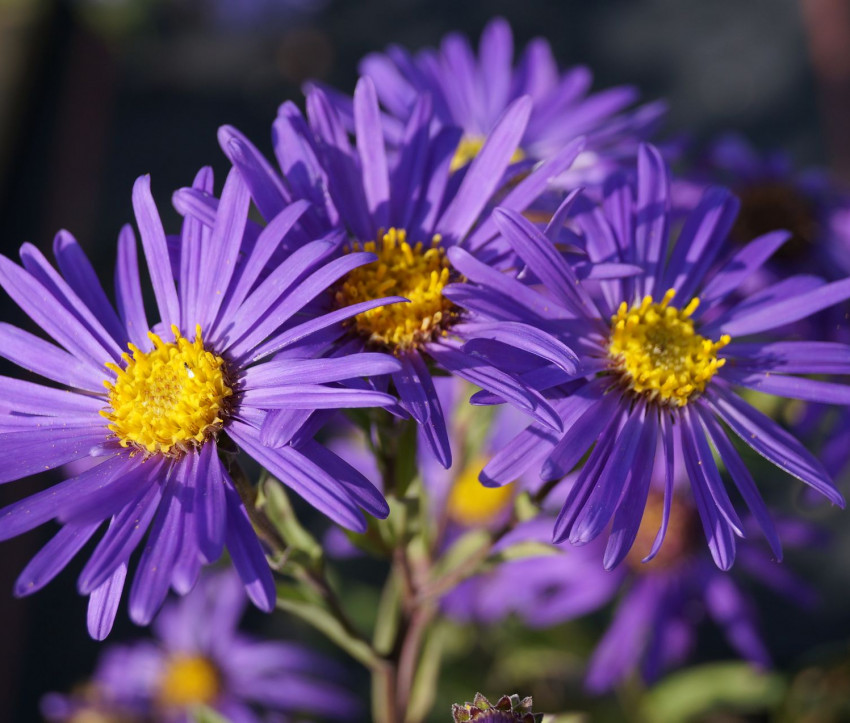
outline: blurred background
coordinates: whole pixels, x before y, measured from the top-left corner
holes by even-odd
[[[228,166],[216,143],[216,128],[225,122],[237,126],[270,155],[270,124],[281,101],[301,98],[300,84],[317,77],[351,93],[358,59],[395,42],[413,49],[438,43],[444,33],[457,29],[476,39],[488,18],[500,13],[512,23],[518,48],[538,34],[547,37],[562,65],[585,63],[595,72],[595,90],[624,83],[639,86],[643,99],[666,98],[671,107],[664,135],[690,134],[702,140],[724,130],[739,129],[761,149],[782,148],[801,166],[830,166],[838,178],[848,179],[850,167],[850,4],[843,0],[711,0],[705,3],[671,0],[355,0],[0,0],[0,242],[4,255],[15,256],[18,245],[29,240],[47,252],[57,229],[70,229],[107,277],[114,262],[114,241],[122,224],[132,219],[130,193],[135,177],[149,172],[168,229],[178,219],[167,203],[173,189],[189,184],[197,168],[211,164],[221,180]],[[0,547],[0,721],[38,721],[37,699],[48,690],[66,690],[91,672],[99,647],[85,633],[85,602],[73,589],[82,562],[73,563],[52,585],[29,600],[11,597],[13,579],[52,531],[40,529]],[[790,496],[775,500],[834,531],[830,548],[788,558],[820,590],[824,604],[809,615],[762,592],[759,599],[768,646],[790,677],[821,660],[848,659],[850,563],[846,516],[822,507],[810,510]],[[546,668],[554,698],[579,694],[569,657]],[[37,488],[29,481],[0,488],[0,501],[4,505]],[[140,635],[121,613],[114,638]],[[20,314],[3,295],[3,320],[23,324]],[[274,631],[303,637],[303,630],[284,621]],[[706,639],[704,658],[717,657],[718,641]],[[847,691],[850,671],[846,666],[833,683]],[[591,720],[619,720],[616,713],[600,713]],[[755,712],[752,717],[711,720],[768,720]],[[604,620],[581,634],[599,634]],[[257,617],[250,622],[255,628],[269,623]]]

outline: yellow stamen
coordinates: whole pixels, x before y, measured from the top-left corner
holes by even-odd
[[[209,659],[199,656],[177,654],[168,660],[159,682],[158,701],[162,706],[184,708],[196,705],[206,705],[212,703],[220,693],[221,681],[219,672]]]
[[[477,477],[488,459],[480,457],[468,464],[458,476],[453,485],[447,501],[447,508],[450,519],[460,524],[471,527],[484,526],[495,520],[508,506],[513,496],[513,484],[495,488],[489,488],[482,485]]]
[[[630,307],[624,301],[611,321],[611,333],[608,349],[613,371],[619,374],[624,385],[630,390],[660,404],[671,406],[683,406],[704,391],[707,384],[726,360],[717,358],[717,352],[730,342],[730,336],[724,335],[716,342],[696,334],[691,316],[699,305],[699,298],[694,298],[682,310],[669,305],[676,291],[669,289],[659,304],[654,302],[651,296],[646,296],[641,302]]]
[[[105,365],[118,375],[114,383],[107,380],[103,383],[109,391],[109,408],[100,412],[110,422],[109,429],[116,434],[122,446],[135,448],[147,454],[158,453],[176,455],[202,444],[220,429],[232,391],[228,384],[224,359],[204,349],[200,326],[196,328],[196,339],[192,342],[181,336],[177,328],[172,326],[176,341],[167,343],[151,332],[149,336],[155,345],[152,351],[144,352],[132,344],[128,344],[133,356],[123,353],[124,368],[110,362]]]
[[[406,241],[406,230],[391,228],[376,241],[353,243],[350,250],[372,252],[378,256],[377,262],[356,268],[344,279],[336,295],[337,304],[343,306],[393,295],[406,297],[411,302],[383,306],[359,314],[353,320],[355,328],[372,343],[394,350],[412,348],[430,340],[445,330],[455,312],[455,306],[442,295],[443,288],[450,282],[450,268],[438,234],[426,248],[420,241],[412,246]]]
[[[462,168],[472,161],[480,152],[483,147],[486,140],[486,136],[472,135],[465,135],[460,141],[450,164],[450,171],[454,172]],[[510,160],[513,163],[521,161],[525,158],[525,154],[521,148],[517,148],[514,152]]]

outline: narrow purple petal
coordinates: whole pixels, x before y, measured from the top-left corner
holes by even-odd
[[[807,317],[814,313],[844,301],[850,297],[850,279],[839,280],[791,298],[782,298],[772,304],[764,306],[747,313],[736,314],[719,328],[723,333],[738,336],[757,333],[782,326]]]
[[[783,556],[780,539],[775,526],[765,503],[760,494],[752,477],[738,453],[719,424],[715,421],[712,414],[699,405],[696,410],[711,437],[720,457],[765,537],[777,561],[781,561]]]
[[[722,377],[734,384],[746,387],[763,393],[776,395],[782,397],[829,404],[845,405],[850,404],[850,385],[791,376],[787,376],[770,372],[738,370],[732,367],[723,370]]]
[[[333,409],[391,406],[397,402],[392,395],[367,389],[356,389],[305,384],[266,388],[248,389],[243,392],[240,403],[244,406],[260,409]]]
[[[16,480],[36,473],[45,471],[89,455],[90,451],[105,441],[107,432],[104,426],[72,427],[64,428],[60,427],[49,428],[44,425],[41,429],[0,433],[0,483]]]
[[[244,450],[284,484],[320,511],[342,526],[360,532],[365,532],[366,524],[359,509],[343,486],[322,469],[290,447],[274,449],[263,446],[257,438],[257,431],[239,422],[233,422],[229,429],[230,434]]]
[[[761,370],[769,370],[785,373],[822,374],[850,374],[850,345],[831,342],[794,341],[788,342],[754,343],[733,343],[723,349],[723,356],[734,360],[735,366],[743,370],[750,368]]]
[[[757,631],[756,615],[752,605],[738,589],[730,577],[722,575],[713,575],[706,588],[705,593],[706,608],[709,614],[723,630],[730,644],[745,658],[766,668],[771,667],[771,660],[766,648]]]
[[[268,613],[274,608],[276,596],[272,574],[255,532],[250,523],[247,512],[238,494],[229,482],[225,487],[227,507],[227,524],[226,545],[238,573],[252,602],[261,610]]]
[[[668,236],[667,218],[669,209],[670,185],[667,166],[658,149],[651,145],[643,144],[639,148],[637,170],[638,174],[634,244],[637,253],[636,260],[644,266],[646,270],[644,281],[643,295],[651,295],[656,292],[654,285],[660,278],[661,265],[666,259]],[[657,290],[661,295],[664,290]]]
[[[712,408],[746,444],[777,466],[811,486],[825,496],[833,503],[843,508],[845,503],[843,497],[834,486],[822,464],[804,448],[801,443],[772,420],[739,398],[732,391],[719,390],[709,390],[705,397]]]
[[[399,394],[400,399],[405,410],[410,413],[414,420],[421,425],[427,423],[430,417],[431,404],[416,369],[408,357],[419,353],[415,351],[410,355],[402,355],[399,359],[402,365],[402,369],[392,374],[393,381]]]
[[[659,528],[650,551],[642,561],[646,563],[654,559],[660,550],[668,529],[674,493],[674,470],[675,448],[673,424],[668,414],[660,414],[660,420],[662,431],[661,439],[663,444],[662,451],[665,463],[664,490],[662,517]]]
[[[429,407],[428,420],[420,426],[429,447],[441,465],[448,470],[452,463],[452,453],[448,430],[441,403],[430,372],[426,363],[421,354],[416,353],[409,356],[408,360],[423,388]]]
[[[161,322],[168,326],[180,323],[180,310],[178,296],[175,288],[165,235],[161,220],[150,190],[150,176],[141,176],[135,181],[132,197],[135,214],[160,315]]]
[[[214,444],[207,444],[202,449],[192,470],[195,478],[194,516],[196,521],[198,546],[208,563],[213,563],[221,556],[225,540],[227,513],[226,509],[224,471]]]
[[[181,202],[183,195],[178,190],[172,197],[175,208],[184,215],[180,239],[180,264],[178,289],[181,314],[180,328],[187,334],[194,331],[194,326],[199,320],[198,307],[200,299],[199,292],[199,283],[205,250],[209,247],[210,230],[215,222],[215,215],[208,226],[191,209],[185,208]],[[205,167],[196,174],[191,191],[210,198],[214,188],[214,176],[211,168]]]
[[[49,387],[38,384],[0,375],[0,404],[9,411],[28,414],[51,416],[82,415],[90,414],[94,423],[98,420],[99,412],[106,405],[103,399],[66,390]]]
[[[108,580],[90,593],[87,615],[87,625],[90,636],[95,640],[102,641],[107,637],[112,628],[117,612],[127,573],[127,564],[120,564]]]
[[[78,581],[78,589],[81,594],[89,594],[106,581],[122,563],[126,563],[146,532],[152,518],[157,509],[162,492],[160,480],[152,480],[138,496],[136,500],[115,516],[109,528],[93,552],[82,572]]]
[[[82,526],[68,525],[63,527],[32,559],[21,573],[15,582],[14,593],[16,597],[23,597],[31,594],[39,590],[52,580],[73,558],[88,541],[99,527],[100,523]]]
[[[471,352],[475,337],[498,341],[507,345],[550,361],[569,375],[577,373],[579,361],[575,353],[553,335],[528,324],[506,321],[492,323],[467,323],[458,326],[458,333],[462,338],[473,339],[464,345],[463,349]]]
[[[127,341],[125,329],[108,298],[90,262],[76,240],[66,231],[59,231],[54,240],[53,250],[61,272],[68,284],[116,342],[122,347]]]
[[[115,282],[115,291],[118,311],[130,341],[143,350],[150,350],[152,343],[147,334],[150,328],[145,311],[138,266],[136,240],[132,227],[128,224],[122,227],[118,240]]]
[[[463,239],[503,180],[504,173],[510,164],[510,159],[521,142],[532,108],[531,98],[522,97],[511,104],[505,111],[488,137],[480,152],[472,162],[455,196],[440,219],[439,230],[450,243]]]
[[[362,169],[363,186],[369,212],[378,228],[389,228],[389,204],[390,194],[386,152],[378,101],[372,80],[368,77],[363,77],[358,81],[354,94],[354,118],[357,149]]]
[[[243,376],[245,389],[252,389],[260,387],[276,387],[294,384],[319,384],[344,380],[399,372],[402,366],[399,360],[388,354],[364,352],[337,358],[303,359],[290,359],[283,361],[272,361],[249,368]]]

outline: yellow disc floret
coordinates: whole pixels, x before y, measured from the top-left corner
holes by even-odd
[[[450,268],[438,235],[434,236],[429,247],[419,242],[412,245],[407,242],[405,229],[390,228],[386,233],[382,233],[377,242],[353,243],[350,250],[372,252],[378,256],[377,261],[354,269],[343,281],[337,293],[336,300],[340,307],[393,295],[407,298],[410,302],[382,306],[357,315],[353,322],[356,329],[372,343],[392,350],[413,348],[444,331],[455,311],[454,305],[441,293],[450,280]]]
[[[158,702],[165,707],[186,708],[191,706],[211,704],[221,692],[221,680],[219,672],[214,664],[202,656],[177,654],[168,660],[159,681]]]
[[[454,172],[462,168],[472,161],[479,154],[483,147],[486,140],[486,136],[476,135],[464,135],[459,143],[451,162],[449,171]],[[521,161],[525,158],[525,153],[518,147],[513,154],[510,160],[513,163]]]
[[[133,447],[148,454],[158,453],[176,455],[202,444],[221,427],[232,390],[228,385],[224,360],[204,348],[200,327],[196,327],[196,339],[192,341],[182,337],[176,327],[172,327],[175,342],[165,342],[156,334],[148,332],[155,349],[145,353],[134,345],[128,344],[133,356],[124,353],[124,368],[110,362],[105,365],[117,374],[116,382],[104,381],[109,393],[109,408],[100,413],[110,421],[109,427],[124,447]]]
[[[506,509],[513,495],[513,489],[511,484],[493,488],[483,486],[478,479],[479,473],[487,462],[486,458],[477,458],[465,467],[453,484],[447,502],[448,515],[454,521],[465,526],[474,527],[484,526],[492,522]]]
[[[651,296],[646,296],[641,302],[630,307],[623,301],[611,322],[611,333],[608,351],[613,371],[619,374],[624,385],[630,390],[660,404],[671,406],[683,406],[704,391],[707,384],[726,360],[717,358],[717,352],[730,342],[730,336],[724,335],[716,342],[696,334],[691,316],[699,305],[699,299],[694,297],[684,309],[669,306],[676,291],[669,289],[660,303],[654,302]]]

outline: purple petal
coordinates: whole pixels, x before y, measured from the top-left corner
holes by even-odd
[[[573,351],[554,336],[533,326],[516,322],[503,321],[495,323],[468,323],[458,326],[458,332],[462,338],[477,337],[496,341],[550,361],[569,375],[575,374],[580,361]],[[464,345],[464,350],[468,350],[473,341]]]
[[[729,391],[725,390],[709,390],[706,397],[712,410],[720,416],[742,440],[757,452],[777,466],[811,486],[825,496],[834,504],[844,508],[844,498],[835,488],[828,474],[819,461],[804,448],[801,443],[772,420]]]
[[[55,236],[53,250],[62,275],[86,307],[91,310],[106,330],[119,345],[123,346],[127,341],[125,328],[112,306],[90,262],[76,240],[66,231],[61,231]]]
[[[110,578],[90,593],[87,617],[87,625],[90,636],[94,639],[100,641],[107,637],[112,628],[116,615],[127,572],[127,565],[125,563],[118,566]]]
[[[768,510],[747,468],[724,431],[709,412],[699,405],[696,410],[711,437],[720,457],[756,521],[766,538],[777,561],[781,561],[783,556],[780,539]]]
[[[164,229],[150,190],[150,176],[141,176],[135,182],[132,195],[135,214],[160,315],[161,322],[168,326],[180,323],[180,307],[175,287]]]
[[[380,228],[387,228],[389,224],[388,208],[390,195],[386,153],[378,102],[373,81],[367,77],[361,77],[357,84],[354,95],[354,119],[358,153],[362,169],[363,186],[368,209],[375,224]]]
[[[274,449],[263,446],[256,437],[257,432],[246,425],[234,421],[229,428],[229,433],[245,451],[283,483],[312,505],[336,522],[347,528],[361,533],[366,531],[366,524],[359,509],[343,486],[318,466],[290,447]]]
[[[106,533],[91,555],[78,580],[78,589],[81,594],[90,594],[107,580],[121,564],[126,563],[146,532],[149,524],[158,506],[162,491],[160,481],[151,481],[138,496],[135,502],[130,504],[115,517]]]
[[[749,372],[732,368],[723,370],[722,377],[734,384],[746,387],[762,393],[777,395],[782,397],[829,404],[836,404],[845,405],[850,404],[850,386],[846,384],[782,375],[771,372]]]
[[[16,597],[23,597],[38,591],[48,583],[63,569],[88,541],[101,524],[99,523],[82,526],[65,525],[31,560],[15,582],[14,593]]]
[[[781,373],[838,374],[850,374],[850,345],[830,342],[799,341],[795,342],[750,343],[733,343],[723,349],[723,356],[734,360],[734,365],[743,371],[747,368],[776,371]]]
[[[212,564],[221,556],[225,539],[227,514],[226,509],[224,472],[214,444],[207,444],[202,449],[192,470],[195,478],[195,490],[194,507],[198,545],[207,562]]]
[[[150,350],[152,343],[147,334],[150,328],[146,317],[139,273],[135,235],[131,226],[128,224],[123,226],[119,235],[115,279],[115,290],[118,312],[127,331],[128,338],[142,350]]]
[[[522,97],[511,104],[505,111],[489,135],[480,152],[472,162],[455,196],[440,219],[439,230],[451,243],[463,239],[503,180],[504,173],[510,164],[511,159],[523,136],[532,108],[531,98]]]
[[[92,421],[96,420],[99,412],[105,404],[103,399],[66,390],[48,387],[38,384],[0,375],[0,403],[10,411],[25,414],[52,416],[74,416],[91,415]]]
[[[104,426],[72,427],[65,428],[61,427],[50,428],[45,423],[35,432],[29,430],[0,433],[0,484],[48,470],[75,460],[88,456],[90,451],[105,441],[107,434]]]
[[[319,385],[302,384],[268,388],[248,389],[242,393],[241,404],[246,407],[253,407],[259,409],[333,409],[392,406],[396,401],[392,395],[365,389],[358,389],[327,387]]]
[[[283,361],[272,361],[249,368],[244,375],[244,389],[250,389],[261,387],[281,387],[293,384],[319,384],[344,380],[400,372],[401,362],[389,354],[364,352],[337,358],[305,359],[291,359]]]
[[[276,596],[272,574],[256,535],[250,523],[247,512],[238,494],[231,484],[226,484],[225,491],[227,506],[227,524],[226,545],[238,573],[252,602],[261,610],[268,613],[274,608]]]
[[[180,264],[178,289],[181,314],[180,328],[186,333],[193,331],[200,318],[198,311],[199,299],[199,284],[205,249],[209,248],[210,230],[216,221],[214,212],[208,226],[192,208],[185,208],[182,202],[184,195],[178,190],[172,197],[174,206],[184,217],[180,239]],[[203,195],[205,200],[211,198],[214,185],[214,176],[211,168],[205,167],[196,174],[191,191]],[[195,208],[201,204],[194,204]]]
[[[659,277],[661,265],[666,259],[668,236],[667,222],[669,207],[669,175],[666,163],[658,149],[651,145],[641,144],[638,155],[638,166],[637,197],[635,209],[636,219],[634,242],[637,253],[636,260],[644,265],[646,270],[643,295],[655,293],[654,285]]]

